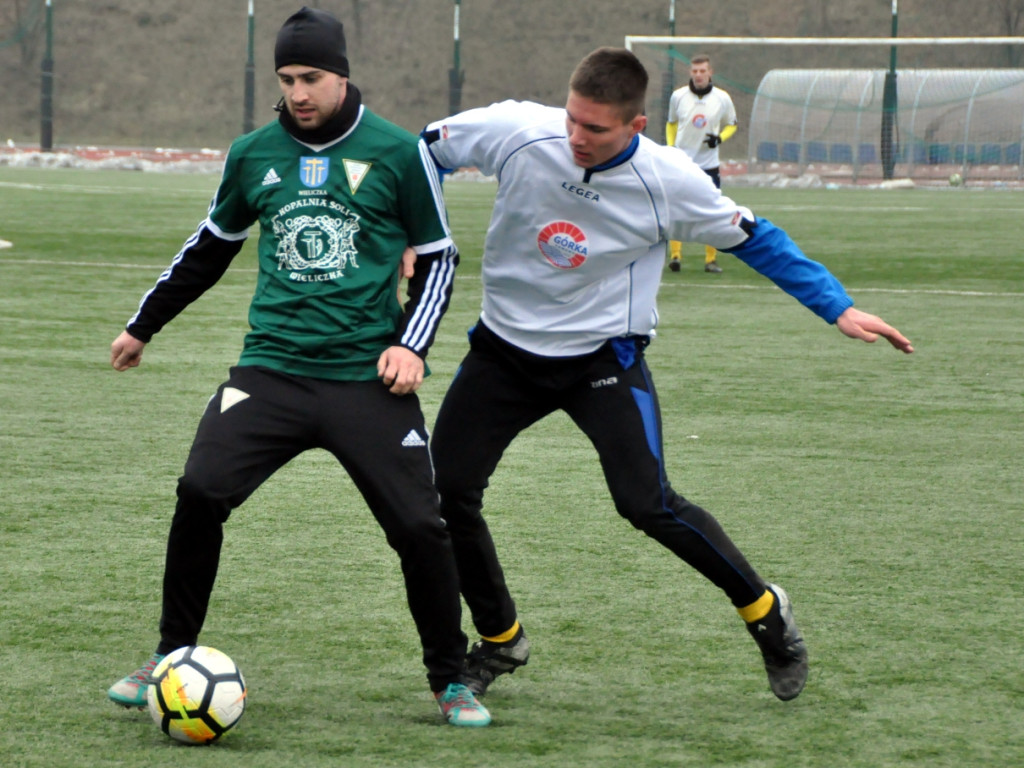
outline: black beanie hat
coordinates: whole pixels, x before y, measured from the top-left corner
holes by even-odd
[[[278,32],[275,48],[275,69],[295,64],[308,66],[332,72],[345,77],[350,74],[342,23],[326,11],[304,7],[289,18]]]

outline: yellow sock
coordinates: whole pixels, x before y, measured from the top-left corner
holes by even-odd
[[[770,590],[766,590],[763,595],[754,602],[746,606],[737,609],[738,613],[745,622],[750,623],[757,621],[767,616],[774,604],[775,599],[774,595]]]
[[[503,643],[512,639],[520,629],[520,623],[516,620],[512,627],[507,631],[496,636],[481,636],[484,641],[495,643]]]
[[[716,261],[717,251],[714,247],[706,245],[705,248],[705,263],[711,263]]]
[[[674,260],[681,260],[682,242],[671,240],[669,242],[669,248],[670,258]]]

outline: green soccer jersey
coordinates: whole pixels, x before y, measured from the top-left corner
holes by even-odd
[[[354,126],[340,139],[325,146],[307,145],[296,140],[276,121],[237,139],[229,150],[222,180],[205,224],[218,239],[242,240],[253,223],[259,222],[258,279],[249,314],[250,331],[246,336],[239,364],[264,366],[298,375],[341,380],[371,380],[377,378],[376,362],[385,348],[401,342],[425,354],[399,335],[403,311],[397,297],[398,269],[404,247],[412,244],[419,253],[453,250],[435,167],[418,138],[363,108]],[[444,306],[437,312],[417,312],[406,335],[432,338],[433,331],[413,328],[416,322],[436,325]],[[424,295],[421,302],[439,301],[445,297]]]

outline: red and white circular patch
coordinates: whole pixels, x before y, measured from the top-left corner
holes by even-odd
[[[538,236],[538,247],[548,261],[553,265],[561,269],[571,269],[579,267],[588,257],[588,242],[585,233],[575,224],[565,221],[554,221],[543,227]]]

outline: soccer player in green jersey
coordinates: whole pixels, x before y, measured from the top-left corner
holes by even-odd
[[[235,140],[228,153],[221,182],[206,218],[150,290],[111,348],[111,363],[118,372],[139,365],[145,344],[167,323],[218,280],[242,246],[251,225],[259,223],[258,276],[241,357],[206,408],[177,487],[177,503],[168,538],[159,643],[148,662],[109,688],[108,698],[126,707],[144,706],[149,674],[162,656],[179,647],[197,643],[216,576],[225,521],[275,471],[303,451],[319,447],[331,452],[351,476],[400,559],[410,609],[421,640],[428,681],[444,717],[455,726],[487,726],[491,716],[460,679],[467,640],[462,630],[458,581],[449,535],[440,516],[422,411],[415,393],[428,372],[424,359],[449,301],[458,254],[450,234],[436,170],[421,140],[367,110],[349,76],[342,24],[326,11],[304,8],[287,19],[276,38],[275,65],[282,93],[279,119]],[[418,259],[403,308],[397,294],[402,253],[408,243]]]

